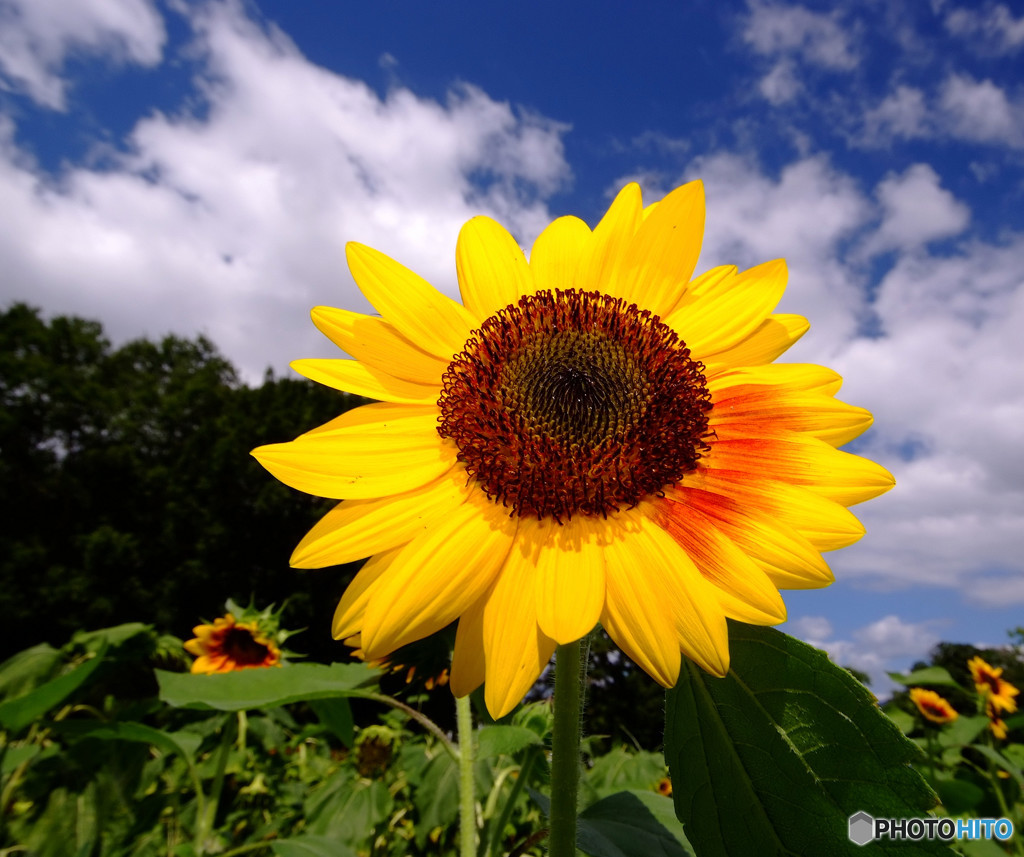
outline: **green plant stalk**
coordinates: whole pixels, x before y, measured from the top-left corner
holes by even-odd
[[[490,837],[490,851],[491,857],[500,857],[501,841],[502,834],[510,819],[516,804],[532,772],[533,765],[538,755],[538,748],[531,746],[526,749],[524,757],[518,776],[513,783],[510,794],[507,799],[498,818],[491,824]]]
[[[227,764],[231,749],[236,737],[236,730],[232,727],[238,724],[237,716],[228,713],[225,717],[212,786],[201,815],[195,837],[195,845],[197,853],[202,854],[207,853],[208,840],[213,831],[220,798],[223,786]]]
[[[475,815],[473,731],[471,704],[469,696],[456,697],[458,744],[460,811],[460,857],[476,857],[476,819]]]
[[[576,857],[577,796],[580,761],[581,716],[582,686],[585,680],[586,663],[582,641],[557,646],[556,652],[553,731],[552,738],[549,857]]]

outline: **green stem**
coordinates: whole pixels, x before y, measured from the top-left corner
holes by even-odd
[[[348,695],[380,702],[402,711],[422,726],[439,740],[453,759],[458,760],[459,756],[459,751],[441,729],[431,720],[420,712],[392,697],[382,694],[372,692],[352,691]]]
[[[476,857],[476,819],[475,815],[473,730],[471,703],[469,696],[456,697],[459,757],[460,829],[460,857]]]
[[[581,712],[582,690],[586,673],[586,652],[581,641],[558,646],[556,652],[553,735],[552,740],[549,857],[576,857],[577,794],[580,762]]]
[[[532,769],[539,752],[537,747],[530,746],[526,749],[523,761],[510,793],[498,818],[491,824],[490,837],[490,851],[491,857],[500,857],[503,832],[509,821],[520,796],[532,773]]]
[[[231,749],[235,739],[236,730],[232,727],[238,724],[237,718],[228,713],[225,718],[221,734],[221,741],[216,762],[214,778],[205,807],[202,812],[196,834],[196,849],[199,854],[205,854],[214,828],[218,806],[223,786],[227,764]]]

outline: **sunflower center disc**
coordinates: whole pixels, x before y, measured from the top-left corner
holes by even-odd
[[[709,398],[701,366],[669,327],[647,311],[597,291],[554,290],[526,296],[487,319],[451,363],[442,379],[439,434],[456,442],[461,460],[489,497],[511,508],[514,514],[564,520],[575,514],[603,515],[634,505],[676,482],[693,469],[707,447]]]

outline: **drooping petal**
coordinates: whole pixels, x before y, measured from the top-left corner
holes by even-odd
[[[704,191],[702,182],[694,181],[675,189],[663,198],[645,219],[629,243],[619,276],[621,297],[662,317],[677,303],[696,266],[703,239],[705,215]]]
[[[297,359],[289,365],[298,373],[311,380],[342,391],[392,403],[433,404],[437,402],[440,385],[424,385],[399,379],[373,367],[348,359],[317,359]]]
[[[459,234],[456,251],[456,265],[460,289],[465,306],[481,322],[508,305],[516,303],[521,296],[533,293],[535,288],[530,267],[520,247],[506,229],[489,217],[479,216],[471,219],[463,226]]]
[[[406,493],[380,498],[342,501],[315,525],[299,543],[291,557],[292,566],[302,568],[318,568],[346,563],[407,543],[464,502],[468,494],[465,472],[457,465],[437,479]]]
[[[707,345],[700,359],[704,362],[710,376],[722,369],[736,367],[761,365],[770,363],[779,357],[804,335],[811,326],[805,317],[789,314],[773,314],[764,320],[749,336],[730,346],[723,343]]]
[[[480,491],[473,491],[463,504],[403,547],[368,605],[362,631],[363,646],[369,660],[382,657],[400,647],[442,629],[456,619],[485,592],[504,562],[512,544],[517,522],[509,518],[503,508],[489,500]]]
[[[487,597],[485,595],[465,611],[459,619],[457,629],[451,668],[449,685],[455,697],[463,697],[471,693],[484,683],[486,676],[486,665],[483,642],[483,612]]]
[[[314,324],[340,348],[365,365],[373,367],[393,377],[418,384],[439,386],[447,363],[434,355],[422,350],[397,331],[395,327],[382,319],[331,307],[320,306],[313,309],[311,314]]]
[[[575,217],[567,216],[556,219],[543,230],[534,243],[530,255],[529,262],[533,275],[536,289],[564,289],[577,287],[576,278],[583,253],[592,234],[586,223]],[[586,288],[582,282],[579,287]]]
[[[756,266],[733,277],[724,277],[715,288],[709,288],[695,298],[685,293],[665,322],[676,331],[689,348],[694,359],[710,362],[710,355],[735,346],[753,334],[771,314],[784,293],[788,274],[784,260],[776,260]]]
[[[773,625],[785,621],[786,609],[777,588],[761,568],[715,525],[714,520],[686,503],[673,503],[665,498],[641,505],[642,511],[671,536],[684,551],[703,577],[714,585],[726,616],[745,622],[758,625]]]
[[[360,289],[375,308],[409,340],[443,360],[448,361],[462,349],[470,333],[477,325],[477,320],[466,308],[439,292],[425,280],[384,254],[367,246],[352,242],[346,246],[346,254],[352,275]]]
[[[358,634],[363,624],[366,608],[380,579],[400,552],[402,547],[396,547],[376,554],[365,562],[360,570],[344,592],[336,608],[332,624],[332,637],[337,640],[343,640]]]
[[[537,620],[543,632],[560,644],[573,642],[587,635],[598,622],[605,600],[604,520],[578,516],[560,525],[553,521],[523,520],[520,526],[520,542],[531,555],[535,565],[536,603]]]
[[[640,187],[634,183],[623,188],[596,227],[583,249],[574,287],[584,291],[599,290],[618,297],[624,297],[625,284],[622,278],[622,271],[628,246],[641,221],[642,205]]]
[[[252,453],[263,466],[282,482],[310,494],[338,499],[362,499],[387,496],[410,491],[439,477],[454,466],[457,451],[453,443],[440,441],[433,423],[423,419],[418,426],[406,426],[400,421],[346,434],[336,432],[303,436],[289,443],[273,444],[256,448]]]
[[[484,697],[489,712],[496,719],[511,711],[521,700],[540,675],[555,649],[556,643],[544,634],[537,622],[536,602],[534,597],[536,568],[532,556],[532,546],[516,540],[484,603],[482,637],[486,674]]]

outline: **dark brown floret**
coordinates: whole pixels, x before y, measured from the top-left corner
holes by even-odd
[[[604,516],[662,491],[693,469],[707,447],[709,398],[701,366],[669,327],[647,311],[597,291],[554,290],[526,296],[487,319],[443,375],[439,434],[456,442],[460,459],[489,497],[511,508],[513,514],[565,520],[576,514]]]

